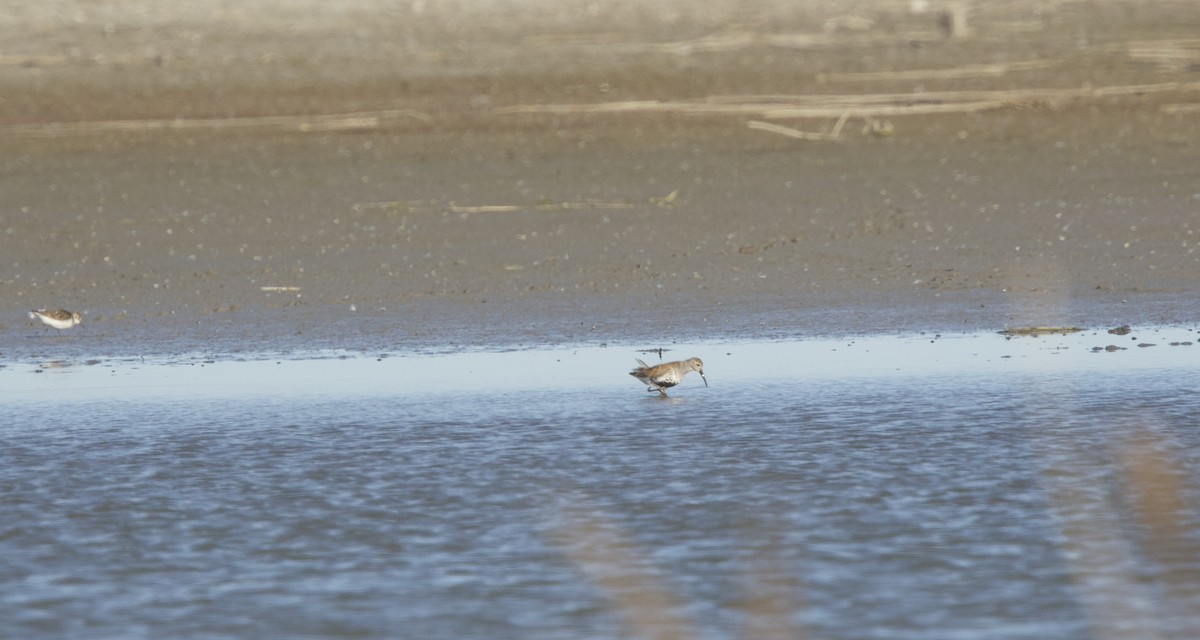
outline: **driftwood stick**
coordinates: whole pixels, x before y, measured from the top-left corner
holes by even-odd
[[[749,128],[778,134],[793,138],[813,141],[837,139],[836,135],[831,133],[829,134],[804,132],[790,127],[759,121],[753,120],[746,123]]]
[[[1029,89],[982,91],[952,91],[912,93],[809,95],[747,95],[715,96],[696,101],[665,102],[652,100],[581,104],[549,104],[517,105],[495,109],[498,114],[515,114],[671,113],[708,116],[727,115],[757,115],[764,118],[811,118],[872,117],[972,112],[1024,104],[1053,103],[1125,95],[1200,91],[1200,83],[1165,82],[1153,84],[1057,89]]]
[[[403,109],[395,110],[318,115],[274,116],[204,119],[160,119],[95,121],[19,124],[0,126],[0,135],[39,137],[61,137],[113,132],[204,131],[237,130],[276,130],[283,131],[316,132],[377,129],[392,121],[410,118],[428,122],[432,117],[419,111]]]

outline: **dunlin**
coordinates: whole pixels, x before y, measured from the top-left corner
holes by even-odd
[[[629,373],[629,374],[648,386],[647,391],[658,391],[661,397],[667,397],[665,389],[678,385],[687,373],[693,371],[698,372],[707,387],[707,382],[703,372],[703,362],[698,358],[694,357],[687,360],[671,362],[649,367],[643,360],[636,359],[640,366]]]
[[[81,315],[77,312],[73,312],[61,309],[53,310],[42,309],[28,312],[30,319],[37,319],[46,325],[53,328],[62,330],[71,328],[82,323]]]

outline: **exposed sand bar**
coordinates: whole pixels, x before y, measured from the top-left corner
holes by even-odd
[[[676,341],[1039,327],[1095,327],[1200,321],[1200,125],[1195,33],[1200,7],[1194,0],[969,3],[899,0],[606,0],[484,0],[478,3],[290,0],[253,3],[49,0],[17,5],[0,17],[0,353],[7,358],[340,348],[386,350],[572,342],[637,342],[649,349]],[[77,309],[85,325],[60,336],[29,322],[30,308]]]

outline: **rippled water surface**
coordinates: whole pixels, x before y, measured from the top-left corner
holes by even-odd
[[[0,637],[776,638],[1023,638],[1188,637],[1200,624],[1200,547],[1196,526],[1200,347],[1170,346],[1095,353],[1089,347],[1116,341],[1108,336],[1006,340],[996,335],[674,347],[664,358],[704,357],[709,388],[694,374],[660,401],[625,374],[635,357],[659,361],[629,345],[541,351],[255,361],[12,365],[0,371]]]

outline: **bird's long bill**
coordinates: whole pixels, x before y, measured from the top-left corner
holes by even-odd
[[[705,384],[706,388],[708,387],[707,379],[706,378],[703,373],[700,373],[701,377]]]

